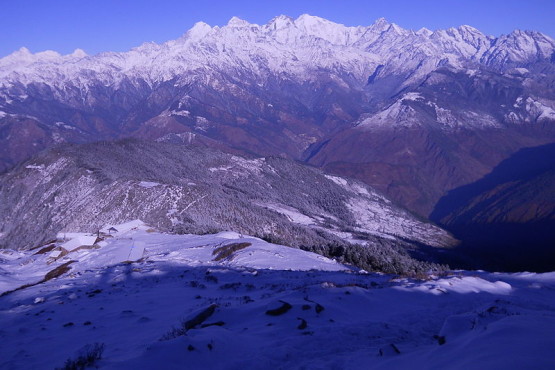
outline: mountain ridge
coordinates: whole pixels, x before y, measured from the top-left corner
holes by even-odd
[[[198,23],[181,37],[161,44],[147,43],[123,53],[103,53],[89,57],[78,51],[68,56],[47,52],[31,55],[23,50],[18,55],[29,62],[13,68],[9,58],[0,60],[0,143],[0,171],[5,171],[43,149],[65,142],[80,143],[136,137],[151,140],[165,140],[176,135],[194,140],[198,138],[242,152],[263,156],[281,155],[338,171],[338,175],[373,172],[372,162],[386,163],[393,171],[381,171],[378,181],[368,176],[358,177],[369,184],[386,183],[379,190],[426,218],[436,202],[447,191],[478,179],[521,147],[545,144],[555,139],[555,66],[552,60],[555,41],[548,36],[532,31],[518,31],[492,39],[470,26],[434,31],[407,31],[381,18],[368,27],[347,27],[307,14],[296,19],[280,16],[261,26],[235,18],[221,28]],[[426,170],[431,175],[398,187],[397,183],[414,177],[409,168],[413,156],[425,156],[434,152]],[[387,143],[393,133],[401,142],[406,135],[405,153],[392,152]],[[474,166],[450,166],[450,157]],[[353,161],[341,154],[344,148],[352,149]],[[492,138],[499,138],[499,149],[487,145]],[[425,139],[412,144],[410,137],[414,135]],[[430,183],[426,177],[441,179],[437,184]],[[425,195],[411,202],[417,192]],[[355,169],[344,170],[344,162]],[[360,160],[369,154],[372,160]]]
[[[209,148],[191,145],[146,142],[134,139],[121,141],[59,146],[42,153],[8,173],[0,176],[0,245],[5,248],[28,249],[52,239],[61,231],[77,230],[94,233],[107,224],[117,224],[133,219],[140,219],[161,230],[182,234],[187,233],[202,234],[231,230],[326,255],[377,249],[381,253],[407,258],[407,253],[433,258],[432,249],[452,246],[457,242],[446,232],[398,207],[378,192],[360,182],[324,174],[318,169],[279,157],[241,157]]]
[[[231,41],[240,42],[249,41],[255,44],[261,41],[254,38],[261,37],[266,44],[272,39],[280,45],[293,44],[315,45],[321,40],[333,45],[354,47],[386,58],[392,58],[394,53],[384,53],[384,44],[393,39],[407,38],[400,49],[405,48],[416,40],[419,44],[416,48],[418,52],[427,53],[429,57],[442,54],[449,59],[453,56],[462,57],[490,66],[498,66],[509,63],[522,63],[530,60],[551,58],[555,48],[555,41],[550,37],[539,32],[515,30],[507,35],[502,35],[496,38],[485,35],[473,27],[465,25],[455,28],[426,32],[406,30],[381,18],[369,26],[349,27],[307,14],[303,14],[294,20],[286,16],[279,16],[262,26],[233,17],[225,27],[211,27],[205,23],[198,22],[180,38],[159,44],[147,42],[124,53],[104,52],[90,57],[78,48],[73,53],[63,56],[56,52],[49,50],[32,54],[24,47],[0,60],[0,68],[5,70],[1,77],[4,83],[10,72],[8,67],[12,67],[20,76],[25,74],[24,67],[35,64],[58,62],[69,67],[84,64],[84,68],[90,68],[93,60],[104,60],[106,64],[113,63],[114,71],[131,72],[141,64],[148,62],[143,58],[148,55],[154,59],[163,57],[164,53],[171,53],[173,48],[177,51],[188,49],[194,50],[196,42],[209,42],[220,47],[222,43]],[[300,50],[296,53],[289,48],[288,52],[298,56],[304,54]],[[216,36],[222,38],[218,44],[214,38]],[[153,77],[160,78],[168,77],[161,74]],[[270,66],[282,70],[276,65],[270,64]],[[319,63],[314,57],[311,62]],[[187,59],[190,64],[195,59]],[[177,55],[171,56],[179,60]]]

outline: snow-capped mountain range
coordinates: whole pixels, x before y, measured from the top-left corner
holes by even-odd
[[[24,48],[0,60],[0,171],[6,171],[44,149],[63,143],[84,143],[133,137],[142,139],[183,144],[199,143],[239,155],[269,156],[278,155],[302,161],[335,175],[354,177],[386,195],[389,199],[427,218],[440,198],[451,190],[480,179],[519,149],[555,142],[555,40],[535,31],[517,31],[497,37],[488,36],[469,26],[440,30],[406,30],[381,18],[369,26],[348,27],[305,14],[296,19],[280,16],[261,26],[234,17],[224,27],[212,27],[200,21],[180,38],[160,44],[147,43],[122,54],[110,52],[89,56],[80,50],[65,56],[49,51],[32,54]]]
[[[347,27],[315,16],[303,15],[296,19],[280,16],[261,26],[234,17],[224,27],[212,27],[200,22],[178,39],[159,44],[147,43],[123,53],[108,52],[88,57],[81,49],[64,56],[50,50],[33,54],[24,48],[0,60],[0,170],[9,168],[40,150],[59,142],[86,142],[134,136],[155,140],[168,134],[195,133],[248,152],[260,154],[282,154],[309,161],[336,133],[357,126],[358,130],[408,128],[439,128],[443,130],[490,129],[549,122],[555,119],[553,88],[555,40],[534,31],[517,31],[495,38],[468,26],[432,32],[428,30],[410,31],[381,19],[366,27]],[[482,92],[484,96],[473,96],[464,90],[469,87]],[[459,95],[451,96],[439,93],[454,88]],[[337,161],[328,154],[324,164]]]
[[[381,18],[370,26],[348,27],[317,17],[305,14],[295,19],[285,16],[279,16],[262,26],[233,17],[226,26],[216,28],[200,21],[179,39],[160,44],[146,43],[125,53],[104,53],[89,57],[80,48],[71,54],[63,56],[53,51],[46,51],[33,54],[24,48],[0,60],[0,75],[2,86],[20,83],[26,85],[39,82],[58,87],[71,86],[87,87],[94,79],[107,85],[120,84],[124,80],[136,81],[141,80],[153,85],[190,73],[200,78],[199,72],[214,70],[249,70],[262,83],[270,73],[292,75],[307,79],[314,78],[320,69],[332,69],[343,70],[359,80],[366,80],[380,66],[384,67],[377,73],[386,74],[399,74],[410,72],[414,75],[407,83],[427,74],[441,65],[464,67],[475,63],[501,70],[514,66],[550,59],[555,51],[555,40],[539,32],[517,30],[497,38],[485,35],[473,27],[465,26],[432,32],[424,28],[418,31],[406,30]],[[175,82],[189,84],[191,76],[183,76]]]

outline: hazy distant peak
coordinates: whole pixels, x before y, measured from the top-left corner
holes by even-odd
[[[37,62],[45,61],[44,62],[54,61],[62,57],[59,53],[55,51],[49,50],[44,51],[33,54],[30,50],[25,47],[21,47],[20,49],[5,57],[0,59],[0,66],[6,67],[11,66],[18,67],[28,65]]]
[[[4,61],[11,60],[15,60],[28,59],[32,58],[33,55],[28,48],[24,47],[21,47],[21,48],[17,50],[5,57],[1,59],[0,60]]]
[[[87,56],[86,52],[79,48],[75,49],[72,53],[64,56],[57,52],[52,50],[47,50],[39,52],[33,54],[29,49],[25,47],[21,47],[20,49],[5,57],[0,59],[0,64],[4,65],[13,64],[28,64],[36,62],[45,61],[55,61],[61,58],[67,57],[72,58],[83,58]]]
[[[22,47],[10,55],[16,56],[28,55],[32,55],[32,54],[29,49],[23,46],[24,47]]]
[[[72,54],[69,55],[72,57],[79,58],[83,58],[87,56],[88,56],[86,52],[82,49],[78,48],[77,49],[76,48]]]

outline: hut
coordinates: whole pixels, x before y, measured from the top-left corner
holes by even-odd
[[[60,246],[62,249],[69,253],[83,247],[90,248],[94,245],[97,240],[97,236],[95,235],[82,234],[66,242]]]

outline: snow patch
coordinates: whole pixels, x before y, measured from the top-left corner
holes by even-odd
[[[107,234],[111,234],[122,235],[135,230],[145,230],[149,228],[142,221],[137,219],[138,220],[133,220],[125,223],[112,225],[106,225],[102,228],[101,228],[100,232]],[[115,229],[117,231],[109,230],[111,229]]]
[[[335,183],[343,187],[347,187],[348,183],[346,179],[340,177],[329,175],[325,175],[325,177],[329,179]]]
[[[242,234],[237,233],[232,231],[225,231],[214,235],[218,238],[229,239],[238,239],[243,238]]]
[[[291,222],[303,225],[313,225],[317,222],[312,218],[302,213],[298,210],[292,207],[287,206],[280,204],[262,204],[266,207],[286,216]]]
[[[152,188],[161,185],[160,183],[147,181],[142,181],[137,184],[141,187],[148,188]]]
[[[405,94],[400,98],[403,100],[413,101],[424,100],[424,98],[420,93],[416,92],[410,92]]]

